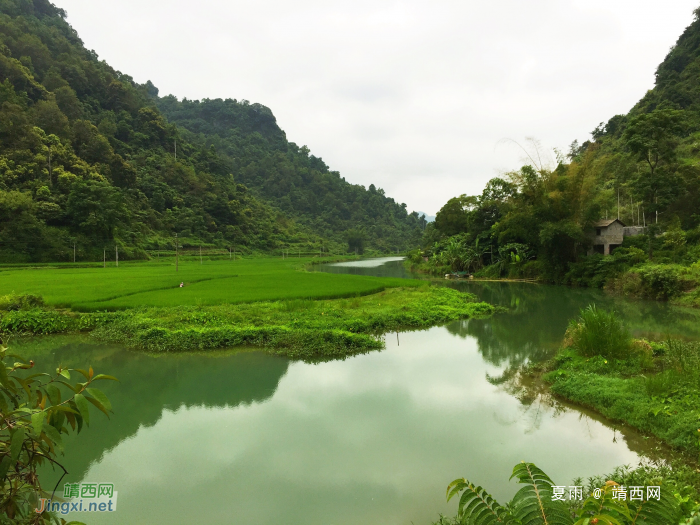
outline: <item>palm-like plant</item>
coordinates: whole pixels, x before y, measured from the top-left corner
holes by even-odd
[[[522,462],[514,467],[511,479],[517,478],[518,482],[524,485],[507,505],[502,506],[481,487],[475,485],[463,478],[455,480],[447,487],[447,500],[460,495],[457,518],[459,523],[474,525],[622,525],[677,525],[681,517],[680,505],[674,496],[667,491],[661,490],[659,500],[653,499],[627,501],[616,497],[619,492],[618,484],[611,480],[585,500],[579,509],[572,511],[565,502],[554,497],[554,482],[540,469],[535,464]]]

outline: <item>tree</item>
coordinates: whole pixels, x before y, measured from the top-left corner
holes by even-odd
[[[348,252],[362,254],[364,253],[366,235],[364,231],[360,229],[351,229],[346,232],[346,236],[348,245]]]
[[[632,118],[623,135],[623,140],[631,152],[636,156],[637,160],[646,164],[648,171],[640,175],[635,182],[637,192],[644,197],[651,210],[658,210],[658,200],[661,194],[668,194],[673,187],[672,178],[674,171],[672,164],[676,158],[676,149],[679,142],[679,136],[683,133],[685,127],[683,112],[679,110],[665,109],[656,109],[650,113],[646,113]]]
[[[100,239],[111,239],[114,235],[114,229],[124,220],[126,212],[120,191],[105,181],[91,180],[87,181],[79,180],[72,185],[66,207],[66,214],[74,229],[88,237]]]
[[[468,212],[474,209],[478,204],[478,197],[462,195],[451,199],[436,213],[435,224],[436,229],[444,235],[449,236],[455,235],[466,231],[468,226]]]

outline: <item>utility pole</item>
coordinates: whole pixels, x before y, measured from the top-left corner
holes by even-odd
[[[74,258],[73,262],[75,263],[76,261],[76,244],[74,240],[73,242],[73,252]]]
[[[178,245],[179,243],[177,233],[175,235],[175,239],[176,257],[176,274],[178,271],[178,265],[179,261],[178,252]]]
[[[52,187],[52,163],[51,165],[52,157],[52,148],[50,143],[48,146],[48,163],[49,179],[50,187]]]
[[[106,248],[103,248],[103,268],[106,268]]]
[[[630,194],[630,211],[632,218],[632,224],[634,224],[634,211],[633,206],[632,197]]]
[[[115,254],[116,267],[118,267],[119,260],[118,255],[118,245],[115,244]]]

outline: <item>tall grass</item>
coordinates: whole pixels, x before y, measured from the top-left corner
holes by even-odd
[[[690,386],[695,388],[700,389],[700,343],[675,340],[668,340],[665,344],[665,353],[663,357],[664,366],[673,378],[677,384]]]
[[[623,359],[629,356],[632,349],[632,336],[613,312],[599,309],[594,305],[590,305],[581,310],[578,318],[571,321],[567,333],[569,345],[574,348],[582,355],[586,357],[602,356],[609,359]]]

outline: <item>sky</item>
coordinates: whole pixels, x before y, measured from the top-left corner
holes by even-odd
[[[544,151],[567,150],[572,140],[585,141],[596,126],[616,114],[625,113],[654,85],[654,71],[690,21],[700,0],[401,0],[197,0],[52,0],[68,12],[68,19],[85,43],[112,66],[142,83],[151,80],[163,95],[172,94],[180,99],[225,98],[244,99],[270,107],[289,140],[304,146],[352,183],[384,188],[387,194],[412,209],[434,215],[449,198],[462,194],[480,194],[488,179],[523,165],[523,153],[513,141],[526,146],[528,137],[539,140]]]

